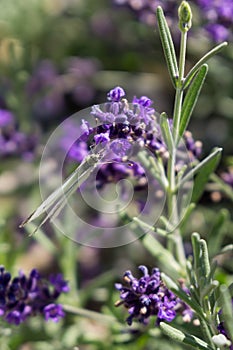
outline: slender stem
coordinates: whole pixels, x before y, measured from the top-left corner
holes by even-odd
[[[108,323],[112,323],[117,321],[115,317],[111,315],[106,315],[102,313],[97,312],[90,310],[79,308],[72,305],[63,304],[62,306],[64,311],[80,316],[86,317],[92,319],[103,322]]]
[[[183,83],[185,67],[186,50],[187,42],[187,32],[181,32],[181,43],[180,48],[179,69],[179,74],[176,91],[175,102],[173,120],[173,135],[176,145],[178,138],[179,140],[179,132],[180,120],[181,112],[183,97]]]
[[[179,222],[179,215],[177,205],[177,198],[175,189],[176,187],[176,175],[175,171],[176,157],[176,149],[179,138],[179,132],[181,113],[183,98],[183,93],[182,86],[184,77],[185,63],[186,52],[187,38],[187,32],[181,32],[181,44],[180,48],[179,69],[179,74],[178,81],[176,89],[174,110],[173,121],[173,134],[174,144],[173,149],[170,155],[168,163],[168,179],[169,183],[167,201],[168,215],[173,227],[177,226]],[[168,248],[172,253],[174,249],[175,251],[177,260],[179,261],[180,265],[184,267],[186,262],[182,239],[179,228],[177,228],[171,236],[168,242]]]

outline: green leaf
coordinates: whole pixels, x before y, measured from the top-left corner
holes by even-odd
[[[203,289],[210,281],[210,272],[211,270],[209,260],[208,250],[206,242],[204,239],[200,239],[200,235],[198,233],[194,232],[191,238],[193,250],[194,260],[194,270],[196,277],[197,282],[197,286],[201,289]]]
[[[172,134],[170,128],[169,122],[166,113],[161,113],[160,118],[160,125],[164,141],[167,146],[169,151],[172,152],[174,145]]]
[[[181,112],[181,121],[180,123],[179,134],[181,138],[183,134],[186,129],[190,119],[192,113],[197,101],[208,70],[208,66],[206,64],[202,65],[200,69],[194,78],[193,81],[188,90],[184,100]]]
[[[162,269],[171,275],[174,279],[178,279],[181,275],[182,271],[180,266],[174,258],[172,254],[166,249],[163,246],[156,237],[149,233],[148,233],[143,236],[142,242],[144,246],[148,251],[154,257],[158,260],[160,265]],[[168,263],[169,260],[169,265]]]
[[[195,179],[194,183],[193,192],[191,200],[191,202],[197,202],[198,200],[201,196],[204,190],[206,184],[211,174],[216,168],[219,162],[221,153],[222,152],[222,148],[214,148],[211,153],[185,175],[178,183],[176,189],[177,190],[188,181],[192,179],[196,174],[198,174]]]
[[[177,329],[161,321],[160,326],[164,333],[172,339],[181,343],[193,346],[195,349],[208,350],[213,350],[213,348],[211,347],[205,342],[199,338]]]
[[[208,246],[211,254],[210,255],[212,256],[218,253],[221,248],[222,240],[223,242],[224,235],[227,229],[226,228],[227,222],[228,222],[230,218],[230,214],[228,210],[224,208],[221,208],[216,214],[213,221],[213,225],[210,229],[208,235]]]
[[[159,30],[164,53],[168,68],[171,79],[173,83],[174,87],[176,87],[176,84],[177,78],[179,74],[176,56],[175,50],[171,34],[167,23],[163,12],[162,8],[159,6],[156,11]]]
[[[199,166],[198,173],[194,181],[194,185],[193,190],[192,197],[191,201],[196,203],[200,198],[203,192],[204,192],[205,186],[208,181],[210,175],[214,172],[217,167],[220,160],[222,149],[220,148],[215,148],[212,153],[200,163],[197,167]]]
[[[203,276],[205,281],[208,280],[209,280],[210,270],[211,270],[210,267],[209,257],[207,245],[206,241],[204,239],[200,239],[200,246],[201,250],[200,263],[202,267]]]
[[[204,55],[194,66],[189,72],[184,80],[183,89],[186,89],[189,85],[194,76],[203,64],[207,62],[209,59],[220,51],[229,44],[227,42],[223,42]]]
[[[224,322],[224,327],[226,328],[228,336],[233,343],[233,317],[232,298],[231,293],[229,289],[225,285],[221,285],[220,288],[220,302],[222,309],[222,314]]]

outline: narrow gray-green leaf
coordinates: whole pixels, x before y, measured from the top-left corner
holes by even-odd
[[[197,72],[203,64],[207,62],[211,57],[215,55],[225,47],[229,44],[227,42],[223,42],[204,55],[194,66],[189,72],[186,77],[183,85],[183,89],[186,89],[190,83],[192,79]]]
[[[196,174],[198,174],[195,179],[194,184],[193,193],[191,201],[195,203],[199,199],[202,194],[202,193],[211,173],[215,170],[219,162],[221,153],[222,152],[222,148],[214,148],[210,155],[205,158],[197,165],[184,176],[180,181],[177,186],[177,189],[188,181],[192,179]]]
[[[220,160],[221,154],[222,149],[218,148],[214,150],[214,152],[210,154],[211,155],[204,160],[204,161],[208,159],[203,165],[198,173],[194,181],[194,185],[193,190],[192,197],[191,201],[197,203],[200,198],[201,197],[203,192],[204,192],[205,186],[209,179],[210,175],[214,172],[218,165]]]
[[[152,236],[149,232],[147,234],[143,236],[142,241],[143,244],[146,249],[158,260],[161,265],[162,269],[171,275],[174,279],[178,279],[179,278],[182,271],[180,266],[174,258],[172,254],[166,249],[163,246],[156,237]],[[169,260],[169,265],[168,263]]]
[[[233,244],[231,244],[224,246],[216,255],[216,256],[219,255],[225,254],[231,252],[233,252]]]
[[[204,280],[209,279],[210,271],[210,266],[208,250],[206,241],[203,239],[200,240],[201,256],[201,262],[203,274]]]
[[[226,230],[226,225],[230,218],[230,214],[228,210],[224,208],[222,208],[217,212],[215,218],[214,216],[213,224],[208,233],[208,248],[209,246],[210,255],[212,256],[218,253],[221,248],[222,242],[224,238],[224,234]]]
[[[179,74],[176,56],[175,50],[171,34],[167,23],[163,12],[162,8],[159,6],[156,13],[157,15],[157,19],[160,35],[161,40],[165,57],[167,64],[170,76],[173,83],[174,87],[176,87],[176,80]]]
[[[191,335],[187,333],[177,329],[161,321],[160,326],[164,333],[172,339],[178,342],[188,345],[192,346],[196,349],[207,350],[214,350],[208,344],[201,339],[195,336]]]
[[[192,113],[197,101],[208,70],[208,66],[205,64],[203,65],[202,65],[200,69],[194,78],[193,81],[188,90],[184,100],[181,112],[181,121],[180,123],[179,134],[181,138],[183,134],[187,127]]]
[[[228,336],[233,343],[233,318],[232,299],[231,294],[227,286],[223,285],[221,286],[220,287],[220,298],[222,309],[222,313],[224,321],[224,327],[226,328]]]
[[[163,137],[164,140],[167,146],[169,151],[172,152],[173,146],[173,139],[172,134],[170,128],[169,121],[167,115],[164,113],[163,112],[160,116],[160,125]]]

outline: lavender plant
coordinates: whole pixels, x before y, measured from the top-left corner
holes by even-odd
[[[45,214],[36,237],[53,251],[57,249],[50,238],[46,237],[41,227],[49,218],[53,222],[67,203],[67,199],[85,187],[85,181],[90,179],[93,186],[93,173],[99,168],[94,183],[101,190],[110,184],[126,178],[132,180],[134,192],[139,195],[135,196],[135,206],[132,210],[116,209],[118,224],[126,226],[132,237],[140,243],[153,258],[152,269],[148,269],[142,261],[138,267],[142,275],[136,278],[129,268],[124,274],[122,283],[115,283],[116,290],[103,308],[102,313],[89,310],[85,302],[92,288],[88,287],[76,293],[75,266],[76,253],[79,249],[74,242],[64,243],[64,237],[58,239],[57,246],[65,250],[62,263],[71,289],[70,299],[63,305],[54,303],[58,296],[69,291],[68,285],[61,275],[52,276],[49,281],[42,280],[37,271],[33,269],[27,278],[22,272],[14,279],[1,267],[0,272],[0,314],[5,321],[17,325],[25,322],[33,315],[43,314],[45,320],[51,319],[56,322],[64,317],[64,311],[80,317],[85,317],[107,323],[113,339],[112,343],[102,344],[96,340],[88,342],[98,349],[106,349],[112,346],[121,349],[129,344],[129,348],[148,349],[157,348],[155,343],[160,335],[159,330],[186,349],[190,348],[216,350],[226,348],[232,349],[233,329],[232,286],[228,287],[215,278],[216,265],[213,256],[209,256],[207,243],[197,232],[191,235],[191,250],[187,250],[184,241],[185,232],[192,213],[203,193],[209,178],[219,163],[222,149],[216,146],[207,157],[201,159],[201,142],[194,140],[191,133],[187,129],[208,71],[207,60],[224,48],[228,43],[220,44],[204,55],[187,74],[185,70],[187,36],[192,24],[192,12],[188,3],[184,0],[179,7],[180,52],[178,61],[170,30],[161,7],[156,10],[158,24],[163,50],[172,84],[175,90],[175,98],[173,114],[170,118],[165,112],[158,114],[152,100],[146,96],[136,97],[128,102],[124,89],[118,86],[110,91],[107,96],[108,101],[102,105],[95,105],[91,109],[92,122],[83,118],[79,129],[70,124],[69,134],[59,140],[59,147],[63,149],[70,160],[76,161],[76,168],[60,187],[48,197],[22,225],[28,224]],[[72,239],[80,242],[75,221],[66,215],[66,235],[74,226],[75,234]],[[118,246],[129,243],[123,229],[114,232]],[[154,205],[147,205],[148,193],[154,198],[157,205],[162,196],[162,210],[157,215]],[[214,255],[222,255],[233,249],[231,244],[221,248],[216,243]],[[94,246],[96,239],[88,241],[88,233],[86,229],[84,244]],[[110,236],[104,236],[99,242],[103,245],[103,239],[107,240]],[[218,227],[224,224],[223,214]],[[85,334],[78,339],[85,343]],[[32,233],[34,229],[29,225],[27,230]],[[114,303],[117,308],[113,307],[113,298],[119,299]],[[59,229],[54,225],[55,232],[59,234]],[[123,186],[121,196],[126,194]],[[109,243],[114,246],[112,238]],[[121,310],[122,305],[127,311]],[[141,215],[145,207],[145,214]]]

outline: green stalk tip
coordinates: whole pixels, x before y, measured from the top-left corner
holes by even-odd
[[[178,11],[179,23],[179,27],[181,31],[182,32],[186,32],[191,28],[192,24],[192,11],[190,6],[187,1],[182,1],[181,5],[179,7]]]

